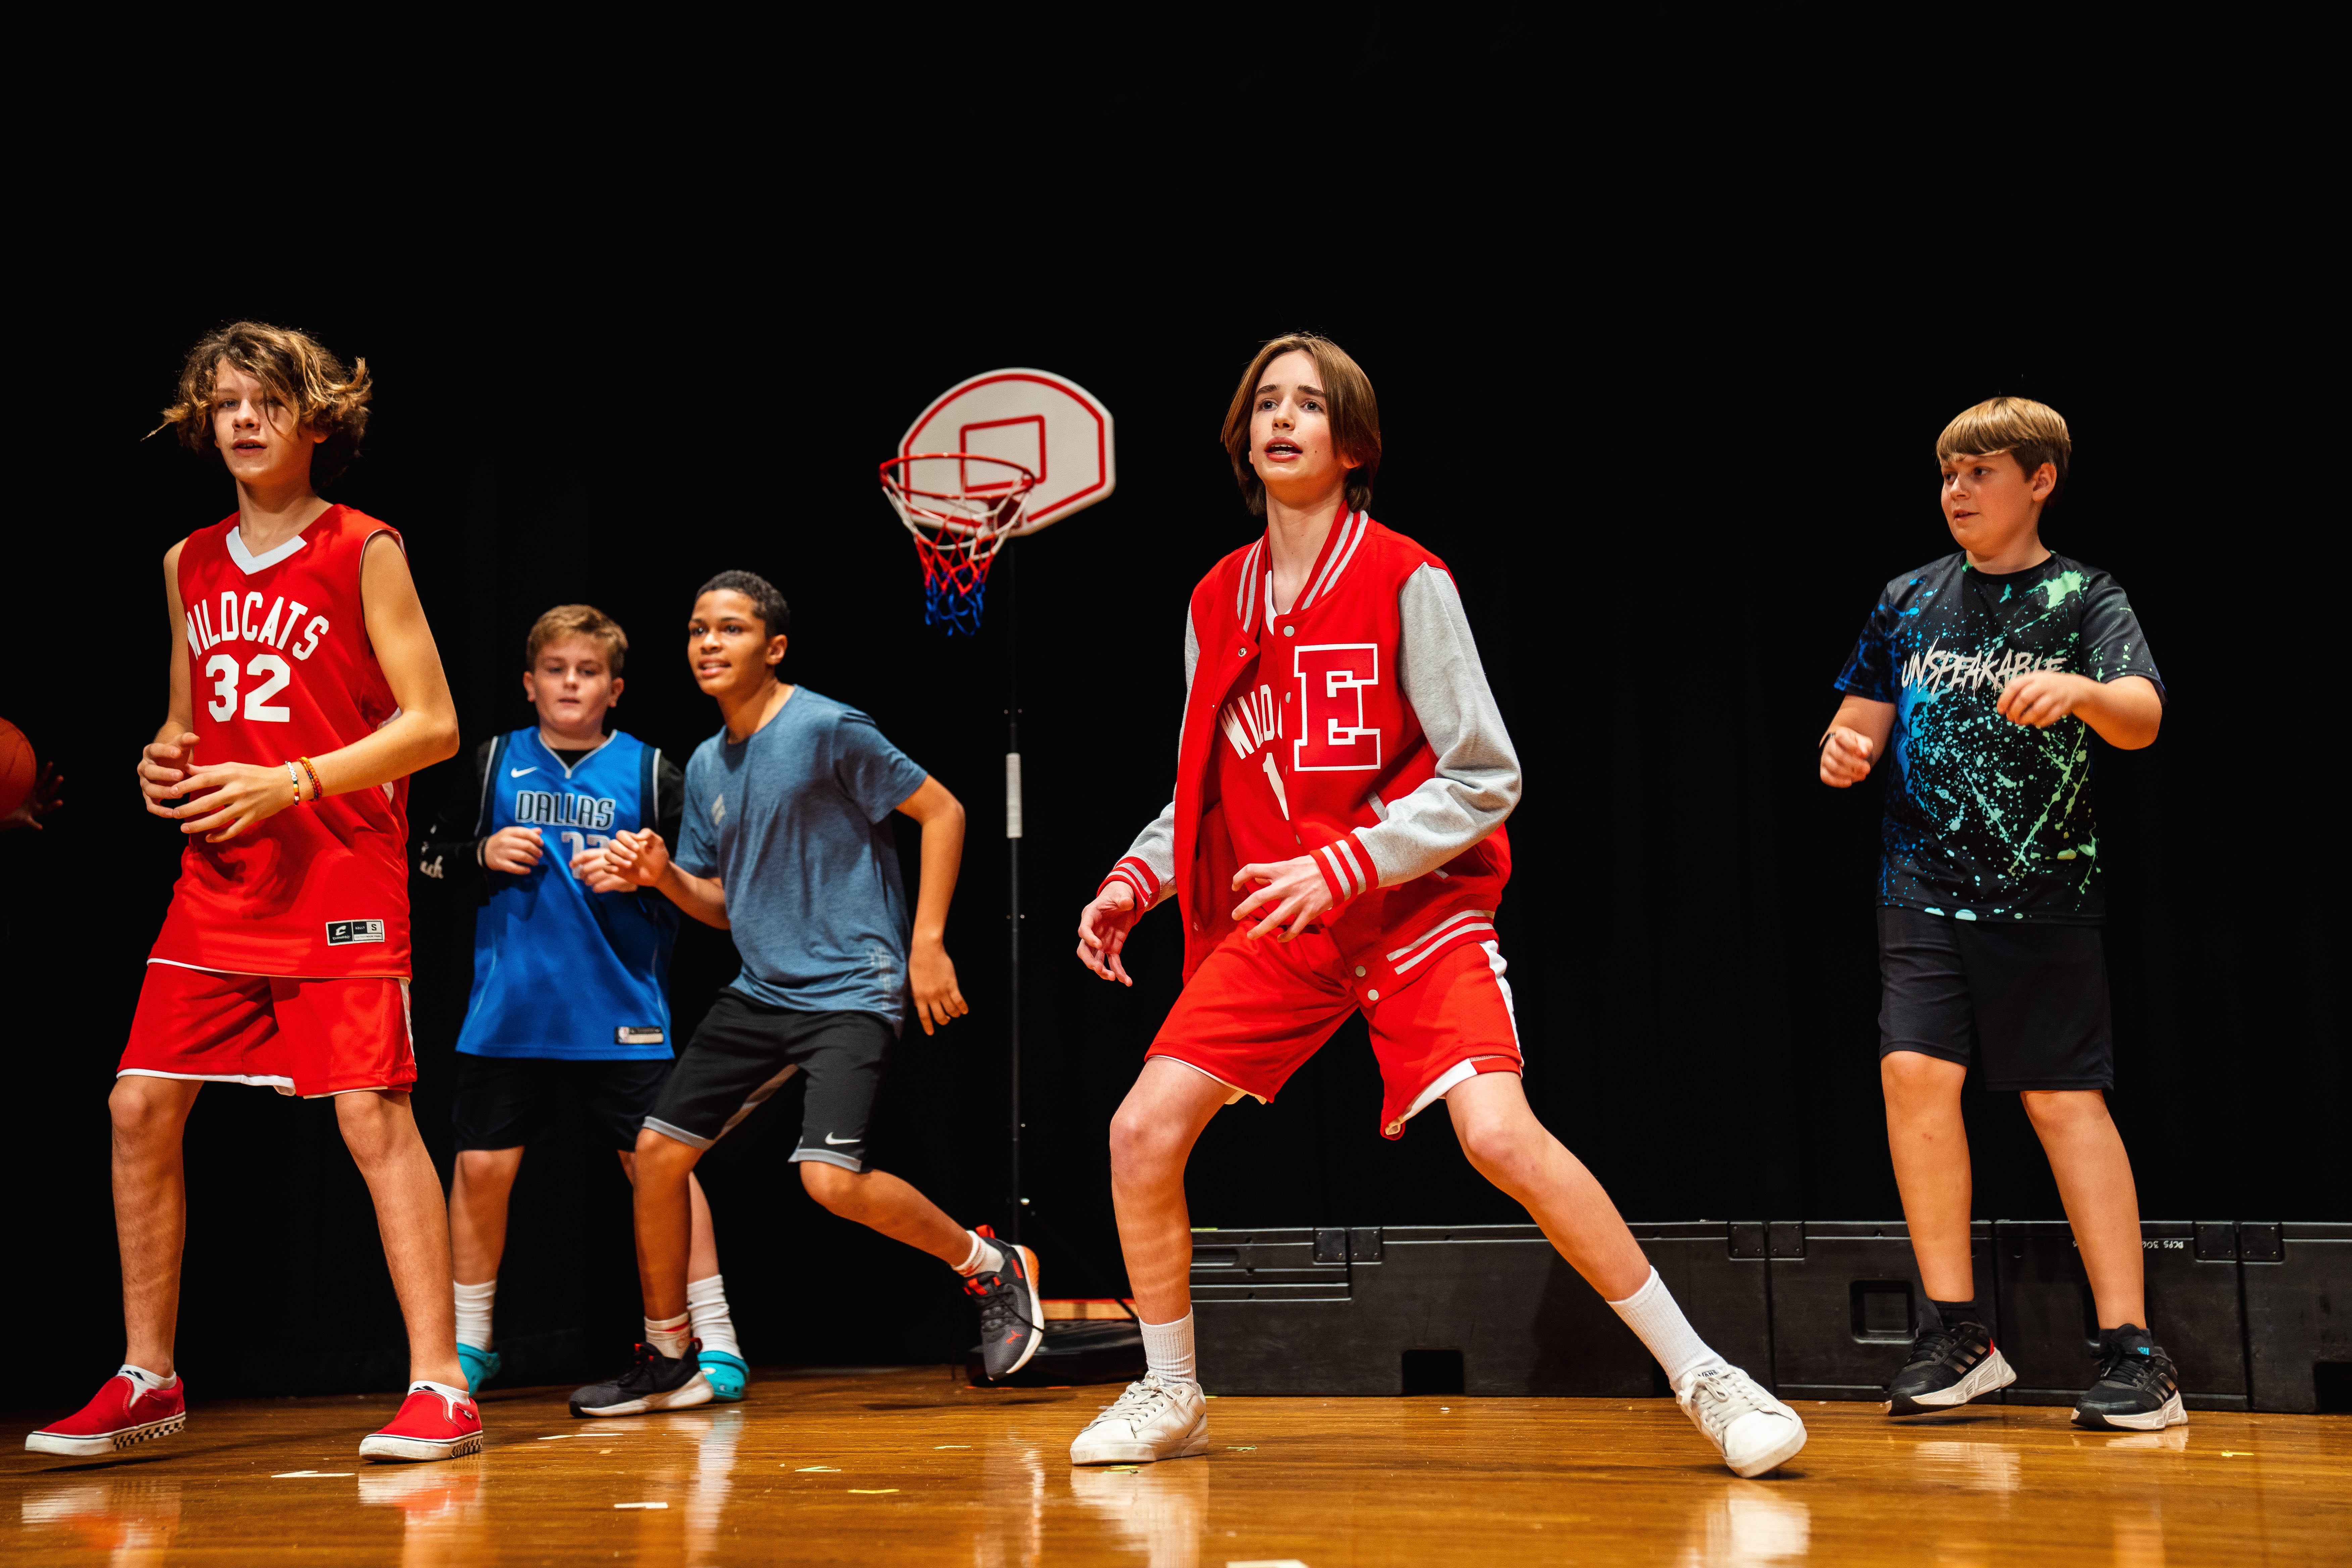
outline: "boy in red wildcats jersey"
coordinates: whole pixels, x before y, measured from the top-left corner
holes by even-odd
[[[186,1415],[173,1348],[187,1202],[180,1152],[185,1120],[205,1081],[269,1085],[282,1094],[334,1098],[340,1128],[370,1188],[410,1340],[412,1384],[395,1420],[361,1443],[365,1458],[431,1460],[479,1451],[483,1436],[455,1346],[450,1253],[441,1188],[409,1109],[415,1069],[407,1018],[406,777],[457,749],[455,707],[395,531],[317,494],[352,458],[363,431],[371,389],[363,360],[351,371],[305,334],[242,321],[211,333],[191,351],[168,421],[192,449],[216,448],[237,488],[237,512],[173,546],[163,563],[172,637],[168,714],[137,767],[149,812],[177,821],[186,839],[180,878],[149,964],[110,1109],[128,1344],[125,1363],[80,1413],[27,1436],[35,1451],[98,1456],[181,1430]]]
[[[1192,1144],[1213,1114],[1245,1094],[1268,1101],[1352,1011],[1365,1014],[1385,1085],[1384,1136],[1442,1099],[1472,1164],[1527,1207],[1564,1258],[1608,1300],[1663,1365],[1680,1405],[1738,1475],[1760,1475],[1793,1457],[1806,1438],[1799,1417],[1699,1340],[1592,1174],[1535,1119],[1520,1084],[1521,1054],[1493,918],[1510,869],[1505,820],[1518,799],[1520,773],[1449,573],[1433,555],[1365,515],[1381,446],[1370,380],[1334,342],[1299,333],[1267,342],[1246,370],[1223,433],[1245,501],[1268,522],[1265,534],[1213,568],[1192,593],[1183,641],[1188,684],[1174,799],[1118,861],[1079,921],[1078,958],[1102,977],[1130,984],[1120,952],[1136,919],[1173,894],[1185,927],[1185,985],[1110,1130],[1115,1205],[1149,1370],[1073,1442],[1073,1463],[1139,1463],[1205,1452],[1205,1405],[1195,1369],[1189,1283],[1192,1245],[1182,1174]]]

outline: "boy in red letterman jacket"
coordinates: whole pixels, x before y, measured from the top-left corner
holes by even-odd
[[[1130,984],[1120,952],[1136,919],[1172,897],[1185,928],[1185,985],[1111,1127],[1114,1194],[1123,1249],[1146,1345],[1149,1370],[1073,1442],[1074,1464],[1137,1463],[1205,1453],[1205,1405],[1194,1363],[1184,1166],[1197,1136],[1219,1108],[1247,1095],[1267,1101],[1353,1011],[1364,1013],[1384,1081],[1383,1136],[1442,1099],[1472,1164],[1528,1208],[1567,1260],[1606,1298],[1663,1365],[1681,1406],[1738,1475],[1761,1475],[1795,1455],[1806,1440],[1799,1417],[1698,1339],[1595,1178],[1535,1119],[1520,1084],[1521,1056],[1493,920],[1511,866],[1503,824],[1519,795],[1519,770],[1449,573],[1433,555],[1366,515],[1381,446],[1370,380],[1337,344],[1307,333],[1265,343],[1240,381],[1223,433],[1245,502],[1268,523],[1263,537],[1223,560],[1192,592],[1184,636],[1188,683],[1174,800],[1121,857],[1079,920],[1078,958],[1102,977]]]
[[[410,1392],[392,1423],[361,1441],[363,1458],[442,1459],[479,1451],[483,1432],[456,1349],[449,1242],[439,1181],[408,1106],[416,1069],[407,1023],[406,775],[451,755],[458,743],[455,709],[396,530],[319,495],[356,454],[372,392],[364,360],[349,369],[306,334],[245,321],[211,332],[190,351],[167,421],[193,450],[216,449],[238,492],[236,512],[173,545],[163,562],[172,635],[166,715],[137,766],[148,812],[175,821],[184,837],[180,875],[147,968],[110,1103],[112,1168],[128,1344],[123,1364],[80,1412],[27,1436],[33,1451],[97,1457],[180,1432],[187,1418],[173,1343],[188,1199],[180,1152],[185,1121],[206,1081],[269,1086],[282,1094],[333,1099],[341,1131],[369,1187],[410,1342]]]

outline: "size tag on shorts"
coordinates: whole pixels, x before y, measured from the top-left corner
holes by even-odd
[[[387,942],[385,921],[379,920],[352,920],[325,921],[328,945],[346,945],[361,943],[382,943]]]
[[[624,1046],[645,1045],[659,1045],[665,1043],[666,1036],[664,1029],[651,1026],[623,1026],[615,1029],[615,1043]]]

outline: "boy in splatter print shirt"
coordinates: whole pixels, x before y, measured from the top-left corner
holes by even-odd
[[[2102,685],[2136,675],[2160,699],[2162,684],[2125,592],[2110,574],[2042,549],[2038,563],[2005,574],[1980,571],[1959,551],[1889,583],[1836,684],[1848,697],[1894,709],[1891,742],[1896,773],[1885,795],[1880,904],[1965,921],[2024,920],[2096,925],[2105,916],[2091,791],[2090,721],[2070,708],[2036,723],[2011,718],[2001,701],[2011,684],[2055,672]]]
[[[2051,552],[2039,537],[2042,514],[2062,488],[2072,450],[2065,422],[2053,408],[2025,399],[1994,398],[1954,418],[1937,442],[1943,511],[1959,551],[1889,582],[1837,684],[1844,698],[1820,746],[1820,777],[1834,788],[1860,783],[1892,745],[1877,909],[1882,984],[1880,1060],[1891,1153],[1926,1296],[1911,1356],[1888,1390],[1895,1417],[1947,1411],[2015,1382],[1978,1304],[1969,1243],[1971,1179],[1959,1092],[1971,1064],[1987,1089],[2018,1091],[2048,1155],[2095,1298],[2100,1327],[2097,1378],[2074,1408],[2074,1422],[2089,1428],[2156,1429],[2185,1422],[2176,1372],[2146,1328],[2140,1230],[2132,1168],[2104,1098],[2114,1083],[2113,1044],[2101,926],[2105,910],[2091,792],[2092,733],[2124,750],[2152,743],[2164,716],[2162,683],[2124,590],[2107,574]]]

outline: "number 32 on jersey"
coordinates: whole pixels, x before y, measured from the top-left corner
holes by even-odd
[[[228,652],[205,652],[226,642],[242,641],[289,651],[297,661],[309,658],[330,626],[326,616],[311,616],[306,626],[301,620],[310,606],[280,597],[259,620],[264,595],[255,592],[240,596],[233,591],[221,594],[217,601],[199,600],[186,611],[186,631],[193,659],[202,659],[201,673],[214,684],[205,709],[215,720],[227,721],[237,715],[242,697],[242,717],[247,721],[287,721],[292,717],[288,707],[269,700],[291,682],[291,668],[278,652],[259,652],[242,659]],[[241,689],[241,682],[249,677],[253,684]]]

